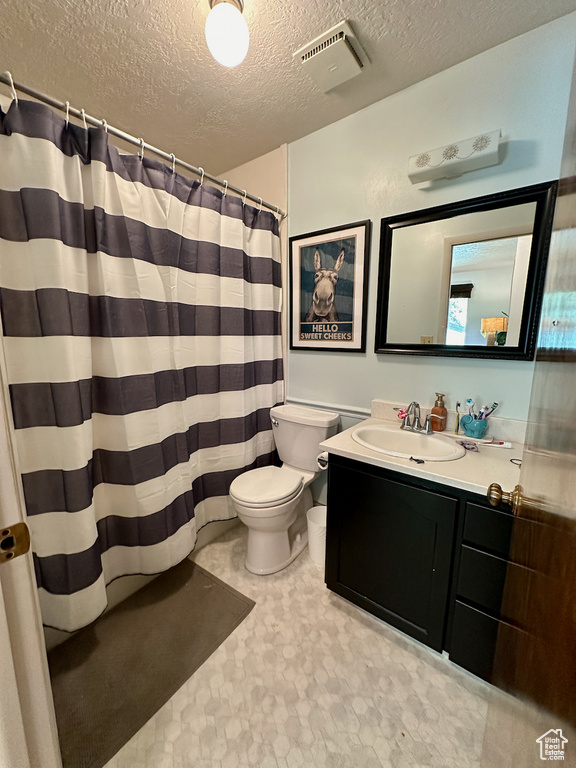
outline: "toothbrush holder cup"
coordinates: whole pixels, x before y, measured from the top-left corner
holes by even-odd
[[[486,434],[488,426],[488,421],[485,419],[475,420],[469,415],[465,415],[460,422],[464,429],[464,432],[467,437],[478,439],[482,439]]]

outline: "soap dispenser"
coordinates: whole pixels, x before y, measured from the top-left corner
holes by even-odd
[[[430,421],[432,430],[439,432],[444,431],[446,427],[447,415],[447,410],[444,403],[444,393],[435,393],[437,398],[434,406],[431,410],[431,416]]]

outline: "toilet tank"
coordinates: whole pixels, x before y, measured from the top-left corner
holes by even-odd
[[[314,472],[318,471],[317,458],[319,451],[319,443],[336,433],[340,418],[338,413],[289,404],[272,407],[270,413],[275,441],[279,456],[283,463],[303,470]]]

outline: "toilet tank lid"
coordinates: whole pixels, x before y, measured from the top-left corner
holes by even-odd
[[[271,416],[277,419],[283,419],[287,421],[307,424],[312,426],[329,427],[338,424],[340,420],[340,415],[336,412],[327,411],[293,404],[285,404],[271,408]]]

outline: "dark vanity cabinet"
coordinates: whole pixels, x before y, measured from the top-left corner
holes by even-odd
[[[437,651],[447,650],[452,661],[486,680],[490,680],[497,633],[501,619],[502,593],[508,567],[508,557],[513,519],[512,515],[494,509],[479,495],[330,454],[328,481],[328,503],[325,577],[328,588]]]
[[[326,583],[330,589],[436,650],[442,649],[449,588],[455,524],[458,500],[448,492],[442,493],[406,484],[401,475],[363,463],[331,455],[329,465],[326,558]]]

